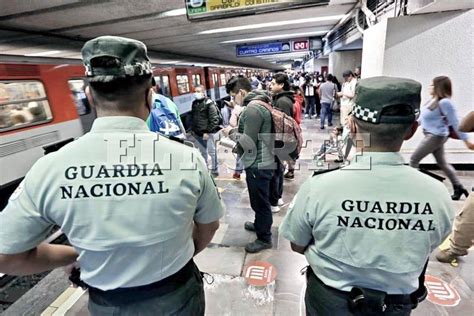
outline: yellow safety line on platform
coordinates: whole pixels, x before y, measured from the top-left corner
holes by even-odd
[[[41,314],[41,316],[53,316],[64,315],[77,301],[82,295],[85,291],[80,288],[68,287],[62,294],[45,310]],[[67,308],[65,311],[65,307]]]

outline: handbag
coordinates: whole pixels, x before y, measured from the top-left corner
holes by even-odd
[[[337,96],[337,87],[334,83],[334,94],[333,99],[330,106],[331,110],[335,111],[339,111],[340,109],[340,105],[339,100]]]
[[[447,127],[449,132],[448,137],[453,139],[458,140],[460,139],[457,133],[454,128],[450,125],[449,124],[447,117],[444,114],[441,109],[441,107],[439,104],[438,107],[444,122]]]

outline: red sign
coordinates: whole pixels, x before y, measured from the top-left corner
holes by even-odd
[[[431,302],[438,305],[445,306],[454,306],[458,305],[461,299],[459,294],[451,285],[440,279],[436,277],[429,275],[425,275],[425,285],[428,291],[427,299]]]
[[[272,282],[276,279],[277,272],[275,267],[273,267],[270,263],[261,261],[255,261],[250,263],[245,267],[244,272],[244,276],[246,281],[249,285],[260,286],[265,286]]]
[[[293,41],[292,44],[293,42],[292,50],[295,51],[304,51],[309,49],[309,40],[301,40],[299,41]]]

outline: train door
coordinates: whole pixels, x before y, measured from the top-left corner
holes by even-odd
[[[219,75],[219,98],[215,100],[219,100],[227,96],[227,94],[225,88],[227,81],[227,79],[225,71],[222,71]]]
[[[169,75],[165,74],[162,74],[154,76],[155,81],[159,87],[158,89],[158,93],[163,95],[171,99],[173,99],[170,87],[170,80]]]
[[[322,66],[321,69],[321,74],[325,77],[327,76],[328,72],[328,66]]]
[[[92,126],[93,122],[97,116],[94,108],[92,108],[86,96],[85,92],[86,82],[82,79],[72,79],[68,80],[69,88],[71,92],[81,123],[84,133],[89,132]]]
[[[201,86],[202,84],[201,80],[201,75],[198,73],[194,73],[196,74],[192,74],[192,84],[195,89],[197,86]]]
[[[219,82],[219,78],[217,73],[216,72],[212,72],[212,79],[214,90],[214,98],[212,99],[216,100],[220,99]]]

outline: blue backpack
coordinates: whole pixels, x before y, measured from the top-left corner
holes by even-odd
[[[176,114],[172,111],[168,105],[165,97],[159,95],[154,101],[153,108],[150,114],[149,121],[149,127],[151,131],[156,132],[164,136],[169,137],[171,136],[182,139],[185,138],[181,128],[180,120],[176,116]]]

